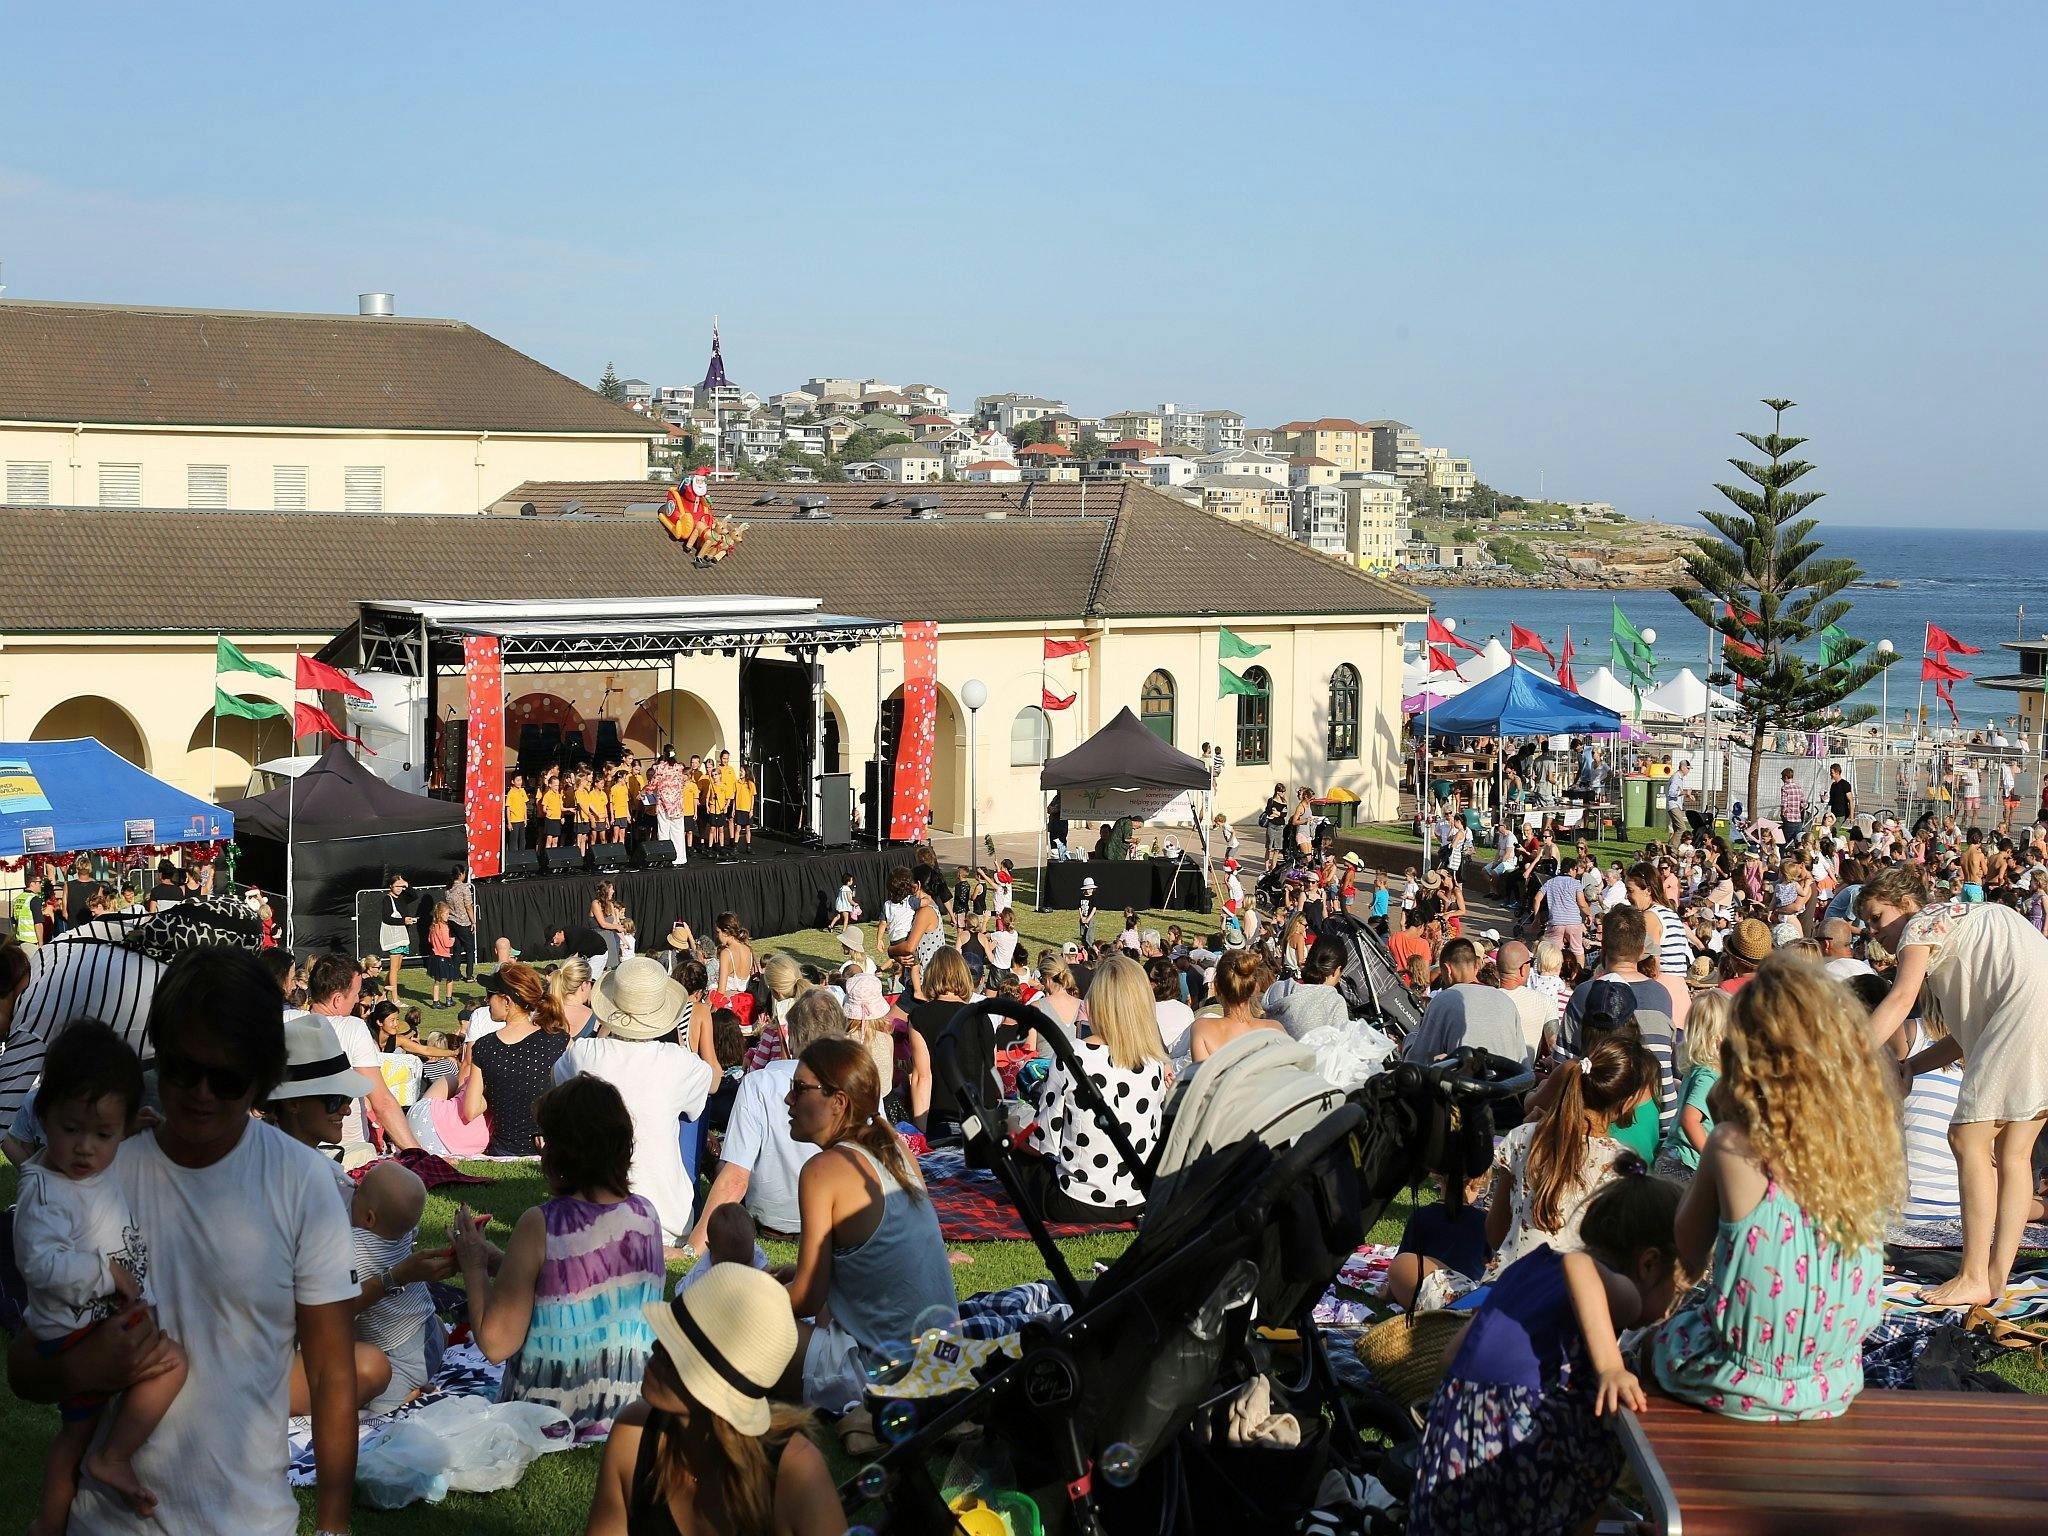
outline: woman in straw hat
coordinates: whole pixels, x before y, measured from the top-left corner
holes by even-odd
[[[660,1219],[666,1244],[674,1249],[692,1229],[694,1190],[680,1153],[678,1122],[701,1115],[716,1077],[709,1067],[679,1041],[693,1010],[688,994],[656,958],[635,956],[606,973],[590,995],[599,1030],[595,1036],[572,1041],[556,1063],[552,1074],[557,1084],[583,1073],[610,1082],[618,1091],[633,1121],[633,1146],[628,1188],[651,1202]]]
[[[805,1433],[809,1414],[769,1404],[769,1394],[797,1351],[798,1332],[783,1291],[769,1275],[740,1264],[720,1264],[669,1303],[651,1303],[646,1314],[657,1341],[643,1378],[641,1399],[619,1414],[605,1452],[586,1528],[587,1536],[679,1536],[682,1531],[769,1533],[785,1536],[839,1536],[847,1524],[828,1466]]]
[[[545,1091],[533,1106],[541,1171],[553,1197],[521,1215],[502,1254],[481,1235],[467,1206],[459,1206],[453,1229],[455,1256],[466,1286],[475,1343],[490,1361],[506,1363],[498,1400],[542,1402],[569,1417],[578,1443],[605,1438],[617,1413],[634,1400],[654,1340],[644,1310],[661,1299],[666,1277],[660,1221],[650,1201],[628,1190],[633,1148],[633,1122],[618,1091],[602,1078],[579,1076]]]
[[[878,1080],[873,1061],[862,1044],[845,1038],[816,1040],[800,1055],[787,1097],[792,1139],[822,1149],[804,1164],[799,1180],[799,1253],[788,1287],[789,1304],[797,1317],[820,1319],[797,1324],[802,1345],[781,1380],[780,1393],[834,1411],[862,1398],[868,1365],[903,1348],[942,1315],[948,1324],[958,1315],[951,1267],[934,1209],[896,1131],[880,1114]]]

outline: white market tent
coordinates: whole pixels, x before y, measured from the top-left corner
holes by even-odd
[[[1643,695],[1644,713],[1653,713],[1688,720],[1704,717],[1710,711],[1732,711],[1738,708],[1734,701],[1710,689],[1687,667],[1670,680]]]
[[[1579,694],[1595,703],[1625,716],[1632,716],[1636,708],[1635,696],[1632,690],[1618,681],[1608,667],[1601,666],[1579,686]]]

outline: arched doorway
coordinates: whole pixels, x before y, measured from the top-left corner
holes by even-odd
[[[572,704],[553,694],[537,691],[513,697],[504,707],[506,744],[521,767],[537,767],[554,763],[571,742],[584,746],[584,719]]]
[[[935,833],[963,832],[967,826],[966,783],[966,745],[965,712],[944,685],[936,685],[930,797],[931,830]],[[902,721],[903,691],[900,686],[890,694],[884,706],[881,737],[882,761],[890,767],[891,777],[884,782],[891,785]],[[882,822],[886,827],[889,807],[886,802],[882,809]]]
[[[218,801],[247,794],[252,769],[261,762],[290,755],[294,747],[290,723],[281,717],[259,720],[231,717],[217,718],[210,712],[199,719],[188,740],[186,782],[198,792]],[[270,703],[256,695],[243,695],[249,702]]]
[[[844,711],[828,691],[824,698],[823,738],[820,772],[849,772],[845,753],[846,731]]]
[[[704,699],[689,691],[663,689],[637,702],[623,732],[627,750],[640,757],[655,757],[662,748],[673,744],[679,757],[685,759],[692,755],[715,754],[726,746],[716,714]]]
[[[100,695],[81,695],[66,700],[45,713],[29,735],[32,741],[55,741],[86,738],[95,739],[120,756],[147,771],[150,765],[146,740],[135,720],[122,706]]]

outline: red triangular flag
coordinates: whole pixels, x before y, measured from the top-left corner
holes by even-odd
[[[1460,638],[1432,614],[1427,621],[1426,639],[1432,645],[1449,645],[1476,653],[1482,653],[1481,646]]]
[[[1524,628],[1518,624],[1511,623],[1511,632],[1510,651],[1531,651],[1544,655],[1545,659],[1556,666],[1556,659],[1538,633]]]
[[[1431,673],[1442,672],[1455,672],[1458,664],[1456,660],[1450,656],[1439,647],[1431,646],[1428,652],[1428,669]]]
[[[1947,681],[1941,680],[1936,682],[1935,692],[1938,698],[1948,706],[1954,724],[1960,727],[1960,719],[1958,711]]]
[[[1963,643],[1939,627],[1930,622],[1926,627],[1925,652],[1934,655],[1943,655],[1951,651],[1963,654],[1981,654],[1981,648]]]
[[[1575,653],[1571,641],[1569,628],[1566,627],[1557,663],[1557,680],[1560,685],[1572,693],[1580,692],[1570,666]]]
[[[1048,711],[1058,711],[1067,709],[1074,704],[1077,694],[1071,694],[1063,698],[1057,696],[1048,689],[1042,686],[1042,708]]]
[[[1938,656],[1924,657],[1921,675],[1922,682],[1932,680],[1944,686],[1949,682],[1966,679],[1972,675],[1950,663]]]
[[[1044,642],[1044,658],[1049,660],[1067,656],[1087,653],[1089,643],[1085,640],[1055,640],[1048,637]]]
[[[314,705],[301,702],[294,705],[295,734],[301,736],[324,734],[339,741],[351,743],[374,755],[374,751],[366,747],[359,738],[345,733],[325,711]]]
[[[300,690],[330,690],[367,701],[372,699],[370,692],[338,669],[301,654],[297,658],[296,688]]]

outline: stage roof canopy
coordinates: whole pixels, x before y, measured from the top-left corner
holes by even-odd
[[[424,640],[437,667],[461,665],[460,641],[465,637],[488,636],[499,638],[507,671],[569,671],[617,666],[621,661],[664,660],[677,652],[754,650],[765,646],[795,649],[847,649],[901,632],[893,621],[825,612],[820,599],[736,595],[723,596],[504,601],[420,601],[393,599],[362,601],[359,621],[322,651],[323,659],[415,676],[423,675],[420,648]]]

